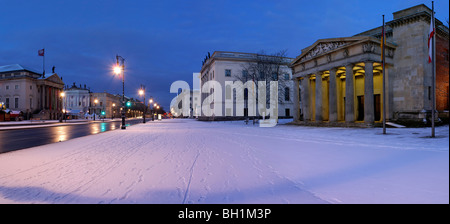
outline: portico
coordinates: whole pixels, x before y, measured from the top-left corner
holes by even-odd
[[[373,126],[374,122],[381,122],[382,118],[383,99],[382,70],[380,40],[372,37],[351,37],[347,38],[336,38],[319,40],[309,47],[303,50],[301,55],[294,60],[292,64],[294,83],[298,83],[300,89],[301,107],[298,107],[297,116],[294,116],[296,120],[306,123],[327,123],[331,125],[342,125],[362,124],[366,126]],[[393,65],[392,61],[395,45],[387,44],[386,63],[388,67]],[[388,69],[385,70],[386,77],[390,76]]]

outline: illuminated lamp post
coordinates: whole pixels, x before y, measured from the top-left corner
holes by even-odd
[[[116,55],[116,58],[117,62],[115,67],[114,68],[114,72],[117,76],[118,75],[121,73],[122,73],[123,94],[122,95],[122,110],[121,114],[122,120],[122,124],[121,129],[126,129],[125,122],[125,107],[124,88],[124,63],[125,59],[122,57],[118,55]],[[119,60],[121,61],[122,65],[120,65]]]
[[[146,110],[145,97],[145,88],[142,84],[141,87],[141,89],[139,91],[139,95],[143,96],[144,111],[143,112],[143,123],[146,123],[145,114],[146,114]]]

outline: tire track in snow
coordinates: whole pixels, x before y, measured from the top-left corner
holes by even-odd
[[[266,182],[269,184],[270,188],[266,190],[266,193],[272,196],[276,196],[285,203],[290,203],[289,199],[282,195],[287,193],[287,197],[291,192],[295,192],[295,195],[302,195],[308,199],[306,200],[312,201],[309,203],[329,203],[328,201],[318,196],[314,193],[308,190],[306,190],[302,183],[294,181],[293,180],[282,175],[271,166],[262,162],[257,156],[257,148],[248,142],[248,137],[250,136],[258,138],[267,137],[273,138],[275,136],[261,136],[252,134],[242,133],[230,133],[219,131],[224,135],[229,135],[230,137],[223,138],[232,143],[238,145],[242,149],[246,151],[239,155],[242,161],[247,161],[251,163],[253,168],[256,172],[260,180],[259,182]]]
[[[130,138],[130,134],[119,136],[111,134],[111,135],[93,144],[90,142],[87,147],[83,144],[77,147],[77,150],[72,151],[45,163],[25,170],[20,171],[8,176],[14,176],[15,182],[3,182],[2,186],[14,185],[9,190],[11,195],[20,195],[19,201],[29,201],[59,203],[63,202],[68,203],[80,197],[83,197],[83,193],[91,188],[97,182],[122,164],[142,147],[150,142],[155,140],[155,138],[134,138],[132,147],[113,147],[123,141]],[[35,186],[30,188],[35,190],[31,191],[19,186]],[[69,141],[62,143],[54,143],[59,145],[69,144]],[[28,173],[36,173],[32,175],[28,175]],[[95,157],[96,160],[90,159]],[[16,193],[11,192],[16,190]]]
[[[200,154],[200,152],[198,152],[197,155],[194,160],[191,167],[190,171],[190,175],[188,183],[186,189],[182,204],[185,204],[187,198],[189,193],[191,181],[192,181],[192,177],[194,172],[194,168]]]

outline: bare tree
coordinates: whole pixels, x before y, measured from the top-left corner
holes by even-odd
[[[249,59],[248,63],[242,64],[242,74],[235,74],[235,79],[244,83],[248,81],[252,81],[256,84],[253,90],[244,89],[244,97],[250,94],[256,94],[255,98],[256,98],[258,104],[258,82],[262,81],[266,83],[266,105],[268,105],[270,100],[269,93],[270,81],[278,81],[278,103],[283,104],[287,102],[292,102],[292,97],[290,93],[292,90],[292,82],[289,73],[290,69],[288,66],[292,59],[287,57],[286,54],[287,50],[282,50],[269,55],[265,51],[261,51]]]

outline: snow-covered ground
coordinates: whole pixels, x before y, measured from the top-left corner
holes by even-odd
[[[323,128],[280,125],[273,128],[261,128],[256,125],[246,125],[242,122],[202,122],[184,119],[174,119],[135,125],[123,130],[116,130],[48,145],[0,154],[0,203],[241,203],[449,203],[449,126],[438,127],[436,131],[438,138],[428,138],[431,128],[399,129],[388,129],[388,135],[381,135],[382,129]]]

